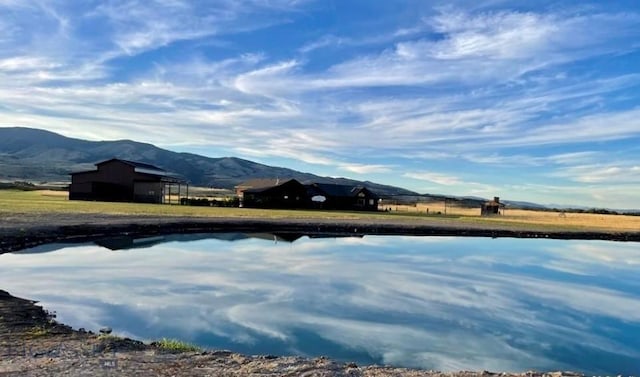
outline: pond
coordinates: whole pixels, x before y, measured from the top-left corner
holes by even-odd
[[[253,234],[227,233],[167,236],[141,239],[122,238],[105,240],[95,244],[49,245],[0,256],[0,288],[17,296],[40,301],[46,309],[56,312],[60,321],[71,326],[95,331],[107,325],[117,334],[143,340],[174,338],[207,347],[251,354],[326,356],[343,361],[442,370],[490,370],[494,371],[571,370],[594,375],[640,375],[640,245],[636,243],[537,239],[371,236],[359,237],[312,237],[289,234]]]

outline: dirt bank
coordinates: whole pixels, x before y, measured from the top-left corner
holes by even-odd
[[[54,318],[33,301],[17,298],[0,289],[0,376],[159,376],[373,376],[449,376],[453,377],[498,376],[545,377],[579,376],[568,372],[543,373],[499,374],[487,372],[471,372],[445,373],[373,366],[362,367],[352,363],[338,363],[323,357],[311,359],[297,357],[247,356],[225,351],[173,352],[156,344],[144,344],[138,341],[77,331],[56,322]]]
[[[280,232],[311,234],[328,233],[332,234],[371,235],[416,235],[538,238],[574,239],[592,239],[622,241],[640,241],[640,232],[587,231],[555,229],[550,227],[521,224],[479,223],[464,223],[451,219],[441,220],[400,218],[396,219],[385,218],[360,220],[348,219],[294,219],[234,218],[206,218],[157,216],[42,213],[43,214],[14,214],[0,218],[0,253],[12,251],[47,243],[63,241],[87,241],[102,237],[122,235],[152,235],[172,233],[217,232],[227,231]]]

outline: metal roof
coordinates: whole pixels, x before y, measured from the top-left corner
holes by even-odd
[[[149,164],[126,160],[115,158],[112,159],[103,161],[95,164],[98,170],[77,172],[71,173],[71,175],[94,173],[98,172],[99,166],[108,163],[117,161],[133,167],[135,173],[143,174],[157,178],[164,182],[173,183],[177,183],[188,182],[184,178],[177,174],[169,172],[156,166]]]
[[[258,180],[247,181],[246,184],[242,184],[235,187],[248,187],[242,192],[249,193],[258,193],[266,191],[273,188],[281,186],[285,184],[293,181],[302,186],[303,185],[294,179],[279,180],[281,179],[262,179]],[[250,186],[248,185],[252,182],[258,186]]]
[[[276,186],[289,180],[292,180],[289,178],[284,179],[276,178],[255,178],[242,182],[235,187],[242,188],[254,188],[271,187]]]
[[[376,195],[365,187],[361,186],[341,185],[337,184],[319,183],[314,183],[307,186],[312,190],[327,196],[338,197],[354,197],[364,190],[365,190],[374,195]]]
[[[101,162],[94,164],[97,166],[114,161],[118,161],[134,167],[135,168],[148,169],[150,170],[165,171],[165,170],[156,166],[150,164],[138,162],[127,160],[116,158],[112,158],[112,159]]]

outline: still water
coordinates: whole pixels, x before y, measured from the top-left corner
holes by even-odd
[[[46,309],[57,312],[60,322],[94,331],[107,325],[117,334],[148,341],[168,336],[207,347],[251,354],[326,356],[345,361],[442,370],[491,370],[495,371],[570,370],[599,375],[640,375],[640,244],[597,241],[568,241],[564,240],[373,236],[346,238],[310,238],[306,236],[226,233],[220,234],[171,236],[136,240],[123,238],[82,245],[51,245],[0,256],[0,288],[17,296],[41,301]]]

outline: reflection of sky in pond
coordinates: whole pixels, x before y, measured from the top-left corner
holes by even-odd
[[[596,374],[640,374],[640,245],[636,243],[517,239],[369,236],[362,238],[316,239],[302,238],[291,244],[249,237],[232,242],[218,239],[162,243],[148,248],[114,251],[97,246],[81,245],[48,252],[0,255],[0,288],[15,295],[42,301],[46,308],[57,311],[60,321],[93,330],[111,325],[116,333],[142,339],[177,338],[215,348],[224,348],[245,353],[324,355],[343,360],[444,370],[574,370]]]

